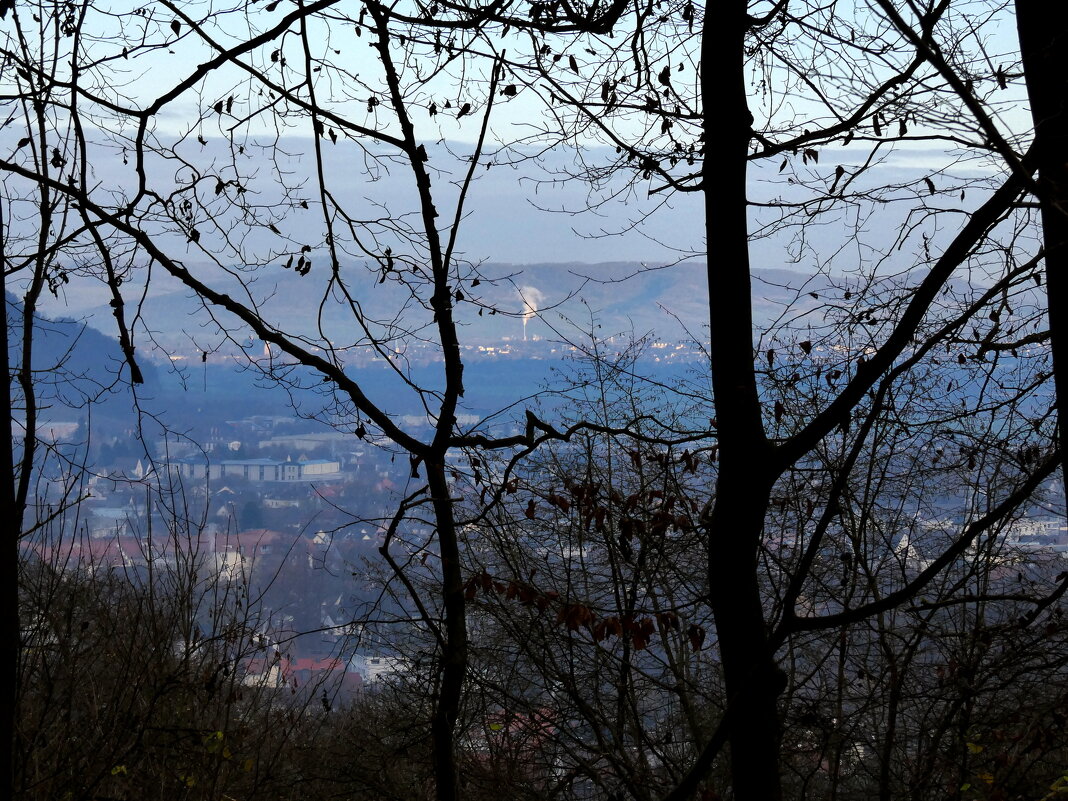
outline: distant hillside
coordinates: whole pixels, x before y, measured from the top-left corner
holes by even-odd
[[[528,338],[572,339],[596,326],[599,336],[653,334],[667,341],[702,335],[708,317],[705,265],[693,262],[655,269],[639,263],[611,262],[599,264],[484,264],[457,286],[463,297],[456,310],[464,344],[484,345]],[[328,290],[328,272],[320,266],[303,278],[280,266],[263,269],[243,288],[235,278],[211,267],[196,271],[225,292],[248,303],[251,298],[276,328],[318,339],[320,319],[327,336],[337,344],[354,342],[361,334],[353,325],[347,302],[336,289]],[[142,304],[139,315],[165,345],[187,351],[194,344],[209,350],[218,340],[217,328],[198,300],[180,285],[159,283]],[[426,326],[430,316],[417,306],[409,289],[392,275],[385,277],[362,266],[349,264],[340,271],[350,294],[369,318],[378,322],[376,333],[385,333],[392,324]],[[791,303],[798,312],[819,304],[806,293],[825,291],[827,279],[784,270],[754,270],[754,309],[758,326],[767,325]],[[100,326],[110,319],[107,305],[78,306],[78,298],[70,298],[70,308]]]
[[[708,308],[704,264],[682,264],[659,269],[628,261],[595,264],[487,264],[464,278],[457,310],[465,356],[466,394],[460,411],[484,417],[553,385],[559,386],[578,365],[563,362],[576,351],[553,344],[562,341],[585,343],[591,331],[599,338],[622,337],[607,347],[621,349],[629,338],[650,335],[665,343],[706,337]],[[252,370],[239,370],[226,351],[245,344],[258,357],[264,346],[237,327],[225,343],[207,310],[183,287],[163,281],[156,283],[139,308],[139,319],[152,329],[152,338],[172,350],[174,363],[158,364],[166,353],[148,348],[142,364],[148,384],[138,392],[142,408],[158,414],[177,430],[194,432],[217,421],[255,414],[289,414],[294,403],[302,415],[329,419],[334,402],[320,378],[304,370],[288,374],[303,387],[289,391]],[[96,408],[117,417],[131,409],[129,392],[118,378],[126,374],[115,336],[68,319],[39,320],[35,367],[44,377],[41,386],[56,408],[49,414],[64,415],[97,394],[107,402]],[[323,331],[339,348],[361,337],[336,290],[325,299],[327,271],[315,268],[304,278],[280,267],[263,269],[244,289],[234,277],[202,266],[197,271],[233,297],[252,298],[273,326],[319,341],[320,308]],[[426,329],[431,319],[401,282],[350,264],[341,271],[351,296],[381,333],[393,325],[406,336],[409,349],[396,364],[422,389],[440,389],[443,378],[432,330]],[[824,276],[808,276],[791,270],[753,270],[754,321],[760,330],[773,324],[820,325],[825,304],[850,305],[859,302]],[[374,351],[362,348],[362,358],[349,365],[366,393],[394,415],[418,415],[425,412],[420,399],[383,359],[369,360]],[[682,349],[680,358],[664,358],[678,349],[649,349],[649,361],[636,369],[668,382],[690,373],[701,358],[696,348]],[[107,332],[114,326],[108,305],[99,305],[99,295],[78,305],[78,297],[70,297],[67,309]],[[142,349],[148,337],[143,328],[134,334]],[[428,345],[420,350],[419,336],[426,336]],[[210,351],[204,362],[198,349]]]
[[[39,315],[34,319],[32,363],[42,419],[60,420],[71,417],[71,412],[83,410],[90,401],[100,413],[114,412],[121,414],[129,411],[129,373],[116,338],[105,334],[84,322],[64,318],[52,319]],[[23,334],[23,309],[20,301],[10,294],[6,294],[9,336],[9,356],[12,365],[20,364]],[[158,384],[156,370],[147,359],[139,363],[145,378],[145,390],[150,391]],[[95,325],[106,324],[106,319],[92,317]]]

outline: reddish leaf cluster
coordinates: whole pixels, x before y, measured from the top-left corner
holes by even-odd
[[[464,586],[465,598],[470,601],[475,599],[480,590],[484,593],[492,593],[509,601],[517,600],[524,606],[535,607],[543,613],[552,606],[556,607],[555,623],[566,627],[568,631],[577,632],[584,629],[589,632],[594,642],[599,643],[611,638],[628,639],[635,650],[645,650],[659,629],[662,635],[669,631],[681,631],[682,624],[677,613],[669,611],[652,616],[637,617],[631,614],[600,617],[587,605],[574,602],[561,602],[557,591],[542,591],[530,585],[513,580],[506,582],[494,579],[485,569],[469,579]],[[707,634],[703,627],[692,623],[685,631],[694,652],[701,651]]]
[[[696,473],[697,467],[697,461],[695,455],[686,449],[676,461],[670,452],[661,450],[652,450],[644,452],[638,449],[626,451],[634,468],[640,468],[644,460],[653,463],[662,469],[666,469],[674,464],[682,464],[686,472]]]
[[[695,500],[687,501],[675,495],[667,495],[662,490],[640,491],[624,497],[616,490],[612,490],[606,499],[602,498],[599,485],[588,483],[569,483],[565,485],[572,499],[555,493],[548,495],[546,499],[549,504],[568,514],[573,507],[577,509],[583,530],[588,531],[592,528],[599,533],[604,533],[609,519],[609,507],[614,505],[620,513],[617,518],[621,541],[650,534],[660,538],[671,528],[689,532],[695,528],[692,518],[685,512],[676,515],[672,510],[677,506],[688,505],[693,512],[699,508]],[[687,450],[683,455],[684,462],[696,469],[696,458]],[[634,514],[637,510],[655,508],[646,519]]]
[[[475,598],[480,589],[485,593],[492,593],[503,596],[507,600],[518,600],[525,606],[536,606],[540,611],[544,611],[555,601],[559,598],[559,593],[553,591],[543,592],[529,585],[514,581],[504,582],[494,579],[487,571],[483,570],[469,579],[464,586],[465,599],[469,601]]]

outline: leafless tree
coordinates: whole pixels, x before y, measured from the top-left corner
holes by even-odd
[[[706,208],[711,341],[710,357],[719,459],[715,495],[702,519],[708,562],[708,593],[724,670],[733,789],[739,798],[779,797],[779,696],[788,684],[777,663],[778,649],[806,632],[844,628],[914,598],[1046,481],[1060,458],[1047,409],[1035,395],[1051,372],[1045,327],[1041,297],[1025,289],[1028,280],[1040,281],[1026,196],[1034,187],[1024,132],[992,122],[1020,102],[1014,46],[987,40],[986,28],[1007,11],[1002,4],[877,4],[845,7],[800,3],[735,3],[712,12],[687,4],[639,7],[619,20],[612,33],[564,42],[532,29],[535,87],[547,93],[555,114],[544,135],[595,138],[616,148],[615,162],[578,164],[575,172],[606,183],[622,172],[654,193],[699,192]],[[945,351],[973,389],[966,408],[994,416],[1019,408],[1031,421],[1041,463],[990,477],[991,502],[948,530],[938,555],[913,576],[830,603],[809,604],[816,564],[841,516],[862,499],[858,466],[877,463],[864,453],[878,445],[885,418],[900,415],[919,373],[942,373],[941,386],[950,387]],[[752,234],[774,236],[790,258],[822,271],[848,273],[810,293],[828,304],[820,311],[785,315],[779,326],[753,337]],[[795,535],[798,558],[773,585],[774,604],[760,582],[760,552],[792,474],[812,471],[818,477],[810,490],[811,518]],[[880,168],[918,142],[939,153],[929,169],[883,179]],[[1018,395],[990,394],[1008,355],[1032,347]],[[957,432],[959,414],[932,406],[914,433],[941,425]],[[714,738],[673,798],[691,794],[719,743]],[[839,243],[824,245],[814,234],[822,224],[846,229]],[[969,158],[992,164],[977,183],[962,172]],[[836,452],[835,468],[816,468],[812,461],[820,452]],[[545,15],[561,20],[571,9],[547,5]],[[780,378],[770,383],[758,367],[764,361]],[[989,436],[976,441],[983,454],[995,443]],[[849,145],[837,158],[829,147]],[[869,237],[879,227],[890,236]]]

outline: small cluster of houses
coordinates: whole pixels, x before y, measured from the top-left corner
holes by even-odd
[[[251,529],[231,534],[210,523],[190,540],[163,529],[145,537],[114,530],[108,537],[86,535],[49,544],[37,541],[26,546],[42,561],[64,571],[76,570],[90,574],[118,571],[135,581],[142,580],[154,569],[158,574],[182,569],[211,586],[210,568],[214,567],[217,588],[226,588],[238,582],[247,584],[258,560],[269,559],[276,564],[289,560],[307,559],[309,567],[323,563],[331,549],[331,535],[321,531],[309,536],[293,536],[269,529]],[[269,690],[310,693],[330,704],[350,699],[354,693],[405,671],[403,660],[392,656],[358,653],[346,659],[318,654],[301,648],[299,639],[290,642],[286,650],[265,647],[261,655],[240,660],[244,685]],[[330,651],[338,650],[350,628],[335,622],[342,619],[339,609],[323,611],[323,627],[334,635],[318,637]],[[377,535],[363,534],[369,548],[378,545]],[[278,616],[283,626],[291,625],[283,613]]]
[[[128,519],[114,521],[115,525],[87,534],[52,543],[34,541],[28,545],[41,560],[65,570],[74,569],[92,573],[104,570],[125,570],[133,574],[153,568],[160,570],[176,569],[184,565],[195,565],[203,576],[211,576],[203,570],[213,566],[215,575],[227,582],[249,578],[257,560],[275,555],[280,559],[306,559],[310,568],[321,566],[329,557],[333,537],[322,530],[305,536],[296,536],[265,528],[250,529],[238,532],[228,531],[209,521],[192,536],[165,526],[143,526]],[[363,533],[363,539],[371,546],[377,543],[378,533]],[[105,510],[121,514],[124,510]]]
[[[394,656],[356,654],[347,660],[334,656],[324,658],[294,657],[275,651],[270,655],[255,656],[242,662],[244,674],[242,682],[245,686],[270,689],[284,689],[324,696],[328,699],[347,698],[365,687],[372,686],[406,670],[404,660]]]

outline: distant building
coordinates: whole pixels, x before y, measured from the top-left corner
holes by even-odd
[[[333,449],[351,447],[354,440],[354,434],[338,432],[310,432],[306,433],[276,436],[268,439],[262,439],[258,441],[259,448],[272,447],[292,448],[297,451],[307,451],[322,447],[329,447]]]
[[[347,668],[345,662],[338,658],[317,659],[311,658],[292,658],[276,653],[273,657],[256,657],[243,662],[244,674],[240,682],[246,686],[268,689],[290,688],[294,693],[300,692],[304,701],[310,695],[320,696],[328,707],[336,701],[346,702],[352,698],[362,685],[361,677]]]
[[[340,462],[332,459],[302,459],[295,461],[284,461],[266,458],[207,461],[203,459],[189,458],[171,461],[168,465],[172,471],[183,478],[200,479],[239,477],[252,482],[303,482],[336,480],[343,477]]]
[[[357,654],[353,655],[349,663],[349,670],[359,676],[364,684],[373,684],[383,679],[407,671],[407,662],[400,657]]]
[[[119,571],[131,575],[150,568],[174,570],[181,558],[174,540],[167,536],[151,539],[130,535],[123,531],[117,531],[108,536],[82,537],[52,544],[32,543],[24,548],[31,551],[43,562],[61,570],[82,571],[91,575],[98,572]]]
[[[212,545],[214,550],[216,570],[219,577],[227,581],[247,580],[257,558],[286,552],[284,534],[268,529],[252,529],[236,534],[216,534]]]

